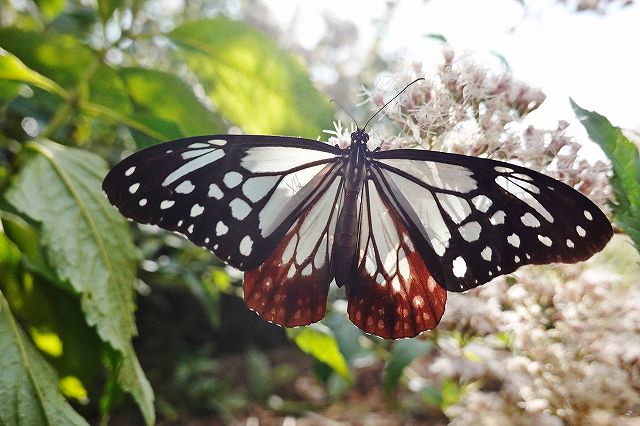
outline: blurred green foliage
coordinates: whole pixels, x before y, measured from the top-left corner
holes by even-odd
[[[238,283],[210,255],[166,234],[134,229],[108,204],[99,187],[109,167],[127,152],[170,139],[225,132],[233,124],[248,132],[316,137],[332,123],[332,110],[326,99],[314,88],[300,60],[277,46],[269,37],[249,25],[222,17],[181,22],[169,31],[160,30],[161,25],[142,12],[146,2],[98,1],[95,9],[81,2],[60,0],[36,0],[33,8],[10,4],[2,10],[5,25],[0,31],[0,331],[3,396],[0,400],[0,424],[87,424],[64,397],[70,398],[78,411],[105,424],[114,408],[131,396],[147,424],[155,423],[156,405],[166,417],[176,412],[162,394],[157,399],[134,351],[136,292],[146,294],[150,287],[137,276],[154,283],[154,288],[182,287],[199,302],[213,331],[222,323],[223,297],[237,298]],[[267,399],[270,380],[256,366],[251,388],[259,400]],[[208,409],[222,410],[223,387],[204,380],[201,391],[221,398]],[[175,385],[190,387],[179,367],[176,358]],[[334,356],[342,360],[339,369],[343,375],[348,369],[336,346]],[[133,27],[130,17],[135,15],[140,25]],[[260,357],[253,355],[249,359],[258,366]],[[313,346],[313,337],[306,337],[304,343]]]
[[[607,118],[595,112],[583,109],[571,100],[572,106],[576,115],[581,121],[588,133],[590,138],[600,146],[611,162],[613,171],[613,177],[611,181],[614,191],[616,203],[613,207],[617,225],[633,240],[636,250],[640,251],[640,158],[637,146],[623,134],[621,130],[611,124]]]

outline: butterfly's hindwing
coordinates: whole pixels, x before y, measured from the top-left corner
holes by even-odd
[[[215,135],[183,139],[155,146],[131,155],[116,166],[105,178],[103,188],[112,203],[127,217],[141,223],[155,224],[163,228],[181,233],[197,244],[206,247],[233,266],[243,270],[252,269],[260,265],[301,213],[317,191],[322,189],[324,181],[337,173],[339,149],[323,143],[306,139],[265,136]]]
[[[334,176],[323,191],[316,196],[281,240],[273,252],[260,267],[245,273],[244,288],[244,295],[247,305],[265,319],[287,327],[306,325],[321,320],[325,314],[329,285],[333,278],[330,264],[332,245],[338,213],[342,204],[342,177]]]
[[[393,150],[372,153],[372,172],[388,189],[390,195],[398,205],[398,209],[427,263],[440,284],[450,291],[463,291],[487,282],[496,276],[511,272],[525,264],[544,264],[554,262],[574,262],[586,259],[603,247],[612,235],[612,229],[604,214],[588,199],[570,187],[549,177],[525,168],[498,161],[428,151],[406,150]]]
[[[350,281],[345,285],[348,299],[348,312],[350,320],[364,331],[385,338],[413,337],[423,331],[434,328],[439,322],[444,312],[446,299],[446,292],[436,281],[416,247],[409,232],[395,209],[381,190],[379,181],[370,179],[365,182],[362,197],[362,206],[360,216],[360,238],[357,262]]]

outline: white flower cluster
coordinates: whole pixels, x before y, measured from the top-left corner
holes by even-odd
[[[454,424],[588,424],[592,425],[629,424],[628,413],[638,409],[640,402],[640,303],[640,288],[627,283],[614,273],[593,268],[584,263],[559,267],[532,267],[520,269],[513,277],[502,277],[487,285],[462,295],[450,293],[446,312],[438,329],[438,355],[424,367],[426,375],[432,380],[456,378],[463,384],[475,383],[478,390],[465,393],[459,402],[445,410]],[[454,334],[462,333],[467,338],[454,338]]]
[[[520,120],[544,102],[545,96],[541,91],[515,79],[509,74],[493,74],[466,56],[457,57],[451,48],[445,47],[443,51],[443,62],[428,75],[423,72],[421,64],[415,64],[393,76],[394,90],[399,91],[416,78],[425,76],[426,80],[414,85],[384,110],[385,114],[401,128],[402,132],[398,135],[384,139],[381,149],[419,147],[479,157],[485,157],[517,163],[546,174],[575,188],[587,196],[605,211],[612,192],[609,182],[610,166],[602,161],[590,162],[579,156],[581,145],[565,133],[568,123],[561,120],[555,129],[539,129],[532,126],[523,127]],[[378,108],[385,103],[381,88],[367,93],[374,107]]]
[[[410,389],[418,391],[423,383],[453,379],[459,382],[464,390],[459,401],[445,410],[453,424],[509,425],[514,424],[556,425],[569,424],[629,424],[629,413],[637,413],[640,406],[640,303],[640,288],[625,283],[621,276],[583,264],[553,267],[524,267],[509,277],[498,278],[492,283],[462,295],[450,293],[444,318],[434,333],[439,349],[435,357],[413,363],[418,376],[410,381]],[[432,149],[514,162],[547,174],[579,190],[604,209],[611,196],[609,164],[589,162],[579,157],[580,145],[566,133],[567,123],[561,120],[554,130],[519,125],[520,119],[541,105],[545,98],[543,93],[507,75],[494,75],[465,57],[458,58],[447,46],[442,64],[422,82],[414,85],[384,111],[402,130],[397,136],[383,139],[382,149],[410,147]],[[420,64],[415,64],[393,78],[396,92],[416,78],[425,76]],[[338,126],[331,141],[341,146],[348,144],[348,131]],[[367,93],[374,108],[384,105],[382,90]]]

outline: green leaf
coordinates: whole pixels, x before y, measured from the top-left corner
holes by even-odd
[[[242,127],[247,133],[264,133],[302,136],[315,139],[323,129],[331,128],[333,113],[328,101],[315,90],[306,71],[297,58],[276,46],[274,42],[251,26],[223,18],[186,22],[167,35],[177,45],[179,54],[184,57],[190,69],[198,78],[203,85],[207,94],[223,117]]]
[[[41,276],[51,282],[53,282],[65,289],[69,289],[66,283],[61,283],[55,272],[48,264],[45,258],[44,251],[39,241],[37,230],[18,215],[3,211],[0,211],[0,217],[4,230],[8,237],[20,250],[22,255],[22,259],[26,269]]]
[[[183,136],[189,136],[207,134],[214,134],[222,129],[221,123],[216,120],[213,112],[206,108],[202,102],[197,98],[192,88],[176,76],[161,71],[138,68],[126,68],[119,71],[122,78],[126,83],[128,92],[132,99],[155,117],[165,121],[175,123]]]
[[[13,81],[7,80],[0,80],[0,103],[7,103],[16,97],[20,94],[21,83]]]
[[[613,208],[617,224],[633,239],[636,249],[640,249],[640,159],[636,145],[625,136],[620,129],[612,125],[607,118],[593,111],[584,110],[571,99],[571,104],[577,116],[587,131],[590,138],[601,147],[611,162],[614,174],[611,181],[618,204]]]
[[[291,329],[287,329],[287,336],[296,343],[299,348],[304,352],[312,356],[316,359],[326,364],[346,380],[351,381],[352,379],[350,371],[346,361],[340,351],[334,335],[327,327],[319,324],[313,324],[306,327]]]
[[[52,20],[60,14],[64,8],[66,4],[66,0],[33,0],[42,13],[44,17],[48,20]]]
[[[19,59],[9,52],[0,50],[0,79],[16,82],[21,82],[34,85],[50,92],[63,96],[65,95],[65,90],[54,82],[29,68]]]
[[[123,6],[125,0],[98,0],[98,6],[100,14],[103,24],[110,19],[115,10]]]
[[[83,45],[75,38],[71,36],[32,31],[26,31],[13,28],[0,29],[0,46],[20,59],[28,68],[37,72],[67,89],[75,87],[82,76],[95,60],[95,55],[90,49]]]
[[[400,379],[404,370],[413,360],[430,352],[432,348],[432,344],[426,341],[411,339],[407,339],[394,342],[386,370],[383,384],[385,392],[389,392],[397,388]]]
[[[107,170],[104,161],[95,155],[78,149],[65,147],[50,141],[44,140],[26,145],[34,154],[7,192],[6,198],[14,206],[42,225],[42,242],[46,248],[48,259],[62,280],[68,280],[79,295],[87,324],[96,327],[99,337],[122,355],[122,362],[118,376],[120,385],[133,396],[140,407],[148,423],[153,423],[154,419],[152,391],[139,365],[131,344],[131,339],[136,333],[134,318],[133,286],[136,269],[136,250],[129,235],[126,223],[109,204],[101,192],[100,185]]]
[[[18,324],[12,314],[4,295],[0,292],[0,354],[0,420],[0,425],[89,425],[69,404],[60,393],[58,378],[52,368],[48,365]]]

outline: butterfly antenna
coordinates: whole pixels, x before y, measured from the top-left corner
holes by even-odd
[[[363,130],[364,130],[372,119],[394,100],[399,96],[412,85],[417,82],[421,80],[425,80],[425,78],[418,78],[410,83],[390,100],[381,107],[365,124],[363,128]]]
[[[348,116],[352,119],[355,124],[357,129],[359,129],[358,123],[357,122],[353,116],[336,100],[335,99],[331,99],[330,102],[336,103],[344,112],[348,114]]]

